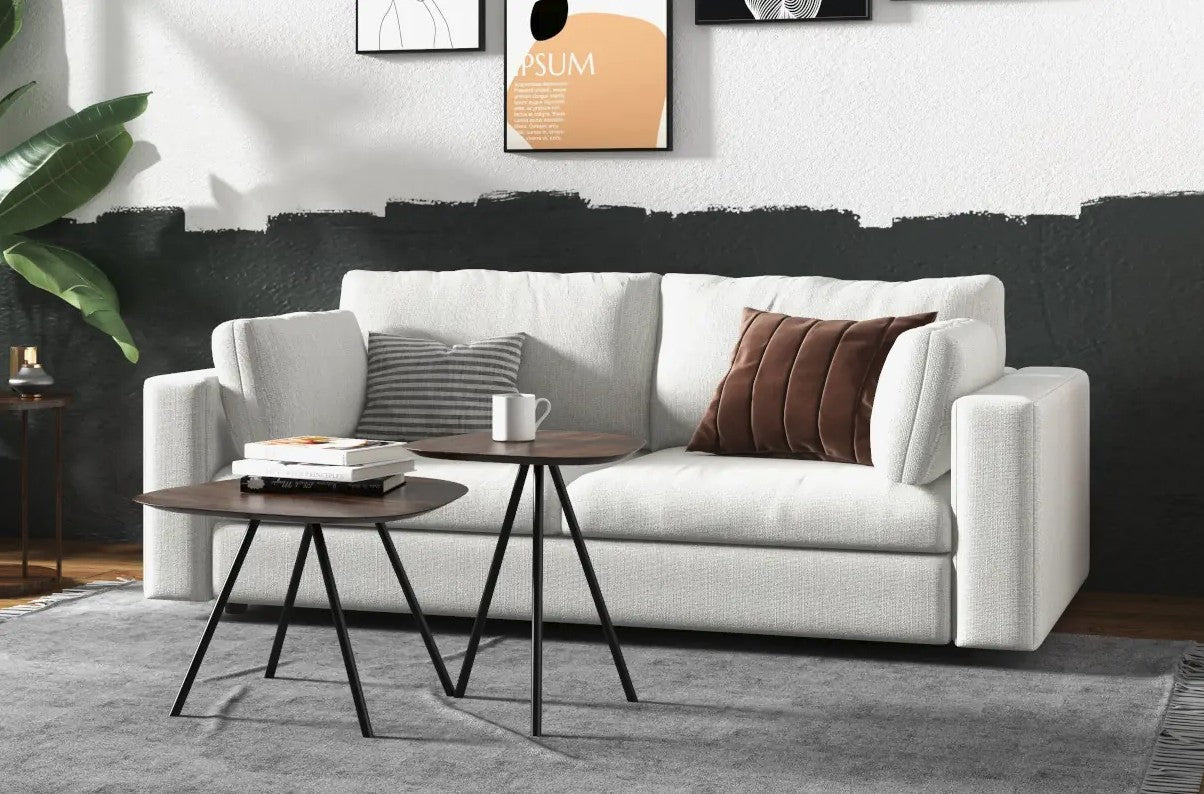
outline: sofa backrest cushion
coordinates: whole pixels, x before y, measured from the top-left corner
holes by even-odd
[[[434,339],[449,345],[518,332],[527,333],[518,380],[518,390],[550,399],[553,408],[543,429],[570,429],[624,433],[648,439],[650,389],[659,313],[659,274],[579,273],[567,274],[465,270],[445,272],[415,271],[395,272],[351,271],[344,277],[341,307],[355,313],[364,334],[374,332]]]
[[[954,401],[1002,378],[1003,369],[998,360],[996,337],[992,329],[983,322],[962,318],[935,323],[903,333],[891,349],[882,370],[870,421],[870,445],[873,451],[873,465],[894,482],[912,485],[927,484],[944,475],[951,467],[952,410]]]
[[[730,365],[730,356],[739,335],[742,308],[748,307],[798,316],[858,320],[936,311],[938,320],[965,318],[979,320],[991,328],[997,339],[997,365],[1002,366],[1004,351],[1004,292],[1002,282],[990,275],[898,282],[846,281],[822,277],[791,277],[771,276],[736,278],[705,275],[669,274],[661,281],[661,331],[651,406],[651,449],[685,446],[708,407],[714,389]]]
[[[366,349],[354,314],[344,311],[313,313],[298,313],[272,317],[233,320],[219,325],[212,334],[213,359],[220,386],[222,401],[239,456],[245,443],[304,434],[352,435],[363,406],[367,371]]]

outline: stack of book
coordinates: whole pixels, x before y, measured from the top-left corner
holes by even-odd
[[[248,493],[297,494],[331,494],[369,496],[382,496],[405,484],[406,474],[414,468],[414,455],[408,451],[403,443],[373,440],[338,438],[323,436],[300,436],[246,444],[244,450],[245,459],[233,463],[233,473],[240,478],[241,491]]]

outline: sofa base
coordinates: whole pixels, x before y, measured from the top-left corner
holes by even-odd
[[[951,642],[951,564],[948,555],[836,551],[589,539],[588,547],[615,624],[626,626],[936,644]],[[425,611],[430,615],[472,616],[477,608],[496,541],[496,535],[405,530],[391,533]],[[404,598],[375,532],[331,527],[325,532],[343,606],[348,609],[405,612]],[[257,535],[230,600],[239,603],[277,605],[283,602],[301,526],[263,525]],[[593,623],[599,622],[570,539],[561,536],[545,538],[545,619],[552,622]],[[510,542],[490,613],[491,617],[522,620],[530,617],[530,537],[513,536]],[[213,576],[216,590],[222,585],[245,531],[244,524],[219,523],[213,538]],[[316,561],[311,555],[298,592],[297,606],[325,607],[327,603]]]

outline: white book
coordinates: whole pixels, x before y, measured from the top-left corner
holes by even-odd
[[[243,456],[248,459],[272,460],[289,462],[341,466],[413,460],[414,456],[401,442],[316,436],[298,436],[288,438],[246,443]]]
[[[235,476],[275,477],[305,480],[336,482],[359,482],[365,480],[388,477],[412,471],[415,465],[412,460],[346,466],[326,465],[255,459],[245,459],[233,462],[232,472]]]

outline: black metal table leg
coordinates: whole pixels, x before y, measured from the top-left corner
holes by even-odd
[[[313,543],[319,562],[337,635],[339,642],[361,730],[363,737],[372,738],[373,733],[351,644],[321,525],[313,523],[312,528]]]
[[[312,525],[307,524],[304,529],[291,576],[265,674],[265,678],[274,678],[294,605],[312,537]]]
[[[586,548],[585,542],[567,491],[559,466],[549,466],[551,474],[586,579],[606,638],[628,702],[639,702],[627,668],[617,636]]]
[[[376,527],[390,562],[401,587],[412,615],[417,624],[443,689],[448,696],[453,696],[454,686],[412,586],[403,566],[395,546],[385,524],[377,522]]]
[[[495,587],[516,516],[523,489],[529,468],[528,464],[521,464],[516,477],[485,585],[455,689],[454,696],[460,698],[464,696],[488,614]]]
[[[243,540],[227,578],[211,614],[201,640],[196,650],[188,672],[180,689],[170,714],[175,717],[180,714],[194,682],[218,623],[234,586],[259,525],[259,520],[251,520]]]
[[[543,626],[543,517],[544,466],[536,465],[534,475],[534,501],[532,541],[532,615],[531,636],[532,640],[531,653],[531,736],[542,736],[542,660]]]

